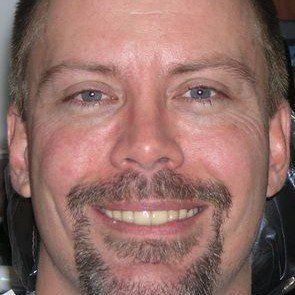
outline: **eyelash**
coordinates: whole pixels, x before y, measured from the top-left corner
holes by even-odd
[[[105,99],[114,100],[115,100],[114,97],[105,94],[102,90],[94,89],[89,88],[91,89],[87,89],[75,92],[75,93],[68,96],[66,96],[65,101],[80,107],[84,108],[88,108],[95,107],[95,106],[103,104]],[[177,97],[185,100],[186,102],[191,103],[196,103],[201,104],[205,106],[212,106],[216,99],[212,98],[207,98],[201,99],[190,97],[184,96],[188,92],[196,89],[209,90],[214,92],[214,96],[216,96],[219,98],[225,98],[228,96],[227,95],[213,87],[207,86],[200,84],[202,85],[187,86],[182,94],[178,95],[177,96]],[[97,100],[89,101],[85,101],[82,99],[76,99],[78,96],[91,91],[101,93],[102,96],[107,96],[107,98],[102,98]]]
[[[213,98],[207,98],[201,99],[186,97],[185,94],[190,91],[197,89],[209,90],[214,92],[215,93],[214,96],[217,96],[222,98],[227,97],[224,93],[220,91],[213,87],[207,86],[201,84],[201,85],[188,86],[183,94],[180,95],[184,100],[190,103],[196,103],[204,105],[208,105],[210,106],[217,100]]]
[[[65,101],[70,103],[71,104],[77,105],[81,107],[94,107],[97,105],[98,105],[102,104],[104,99],[102,99],[95,101],[90,101],[88,102],[81,99],[77,99],[76,100],[77,96],[84,94],[83,93],[94,91],[92,92],[100,92],[102,95],[109,96],[103,92],[103,91],[95,89],[86,89],[84,90],[78,91],[73,94],[70,95],[65,98]],[[111,99],[113,98],[111,97],[110,97]]]

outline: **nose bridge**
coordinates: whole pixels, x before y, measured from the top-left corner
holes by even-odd
[[[159,145],[165,134],[170,131],[164,127],[168,119],[165,112],[165,108],[161,104],[151,100],[146,100],[142,103],[138,102],[134,105],[132,112],[133,124],[129,131],[129,140],[139,144],[147,145],[152,144],[158,142]]]
[[[128,111],[128,119],[124,125],[121,135],[114,148],[112,154],[112,161],[115,166],[122,169],[156,170],[154,169],[168,168],[172,169],[178,167],[183,162],[183,157],[181,149],[174,137],[175,134],[173,124],[169,124],[169,116],[165,104],[151,96],[151,94],[147,97],[142,97],[135,100],[131,105]]]

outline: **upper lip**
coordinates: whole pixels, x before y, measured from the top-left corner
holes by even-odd
[[[143,201],[128,201],[107,203],[102,205],[94,205],[97,207],[112,211],[118,210],[119,211],[166,211],[170,210],[191,209],[199,207],[204,207],[206,204],[200,201],[176,200],[145,200]]]

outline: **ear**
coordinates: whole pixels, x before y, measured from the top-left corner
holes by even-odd
[[[8,143],[9,155],[10,175],[13,188],[15,189],[17,193],[25,197],[30,197],[31,195],[29,176],[28,163],[28,145],[26,128],[25,123],[17,110],[16,106],[12,105],[9,108],[7,117]]]
[[[269,129],[269,143],[270,147],[269,162],[269,173],[268,180],[267,197],[271,197],[279,191],[283,186],[285,182],[287,173],[290,163],[290,143],[291,121],[291,111],[288,102],[283,102],[279,107],[277,111],[270,120]]]

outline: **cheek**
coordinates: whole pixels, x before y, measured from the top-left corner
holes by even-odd
[[[210,145],[207,149],[209,156],[205,158],[205,164],[209,170],[215,171],[217,178],[229,186],[233,195],[238,193],[240,188],[247,188],[247,185],[253,184],[262,177],[260,175],[265,169],[265,164],[266,156],[262,151],[265,146],[264,141],[254,142],[252,137],[248,137],[243,132],[239,132],[236,128],[230,128],[214,140],[214,135],[210,141]]]
[[[256,210],[261,210],[264,199],[267,182],[268,160],[268,144],[265,129],[262,125],[256,124],[249,124],[248,121],[233,123],[234,119],[231,123],[214,126],[207,126],[197,131],[186,133],[189,140],[183,141],[186,145],[185,152],[186,152],[187,166],[191,167],[188,173],[197,177],[216,179],[225,184],[229,190],[233,198],[232,217],[238,218],[239,213],[241,217]]]
[[[249,253],[264,207],[267,182],[268,157],[267,152],[268,146],[267,137],[262,128],[242,128],[243,124],[227,124],[222,127],[214,128],[212,126],[205,128],[200,132],[196,132],[187,143],[187,152],[190,169],[189,173],[199,177],[215,179],[219,180],[226,185],[230,192],[232,197],[232,204],[229,213],[226,217],[222,226],[222,235],[224,239],[223,264],[229,269],[241,265],[242,261]]]
[[[38,175],[38,186],[44,188],[55,196],[63,196],[67,195],[70,189],[77,184],[103,177],[107,170],[102,167],[107,167],[104,162],[107,158],[108,149],[105,143],[110,142],[105,132],[81,130],[82,128],[71,129],[65,127],[63,128],[58,128],[47,136],[38,134],[34,137],[39,139],[34,142],[32,153],[34,153],[33,161],[33,171],[34,175]]]

